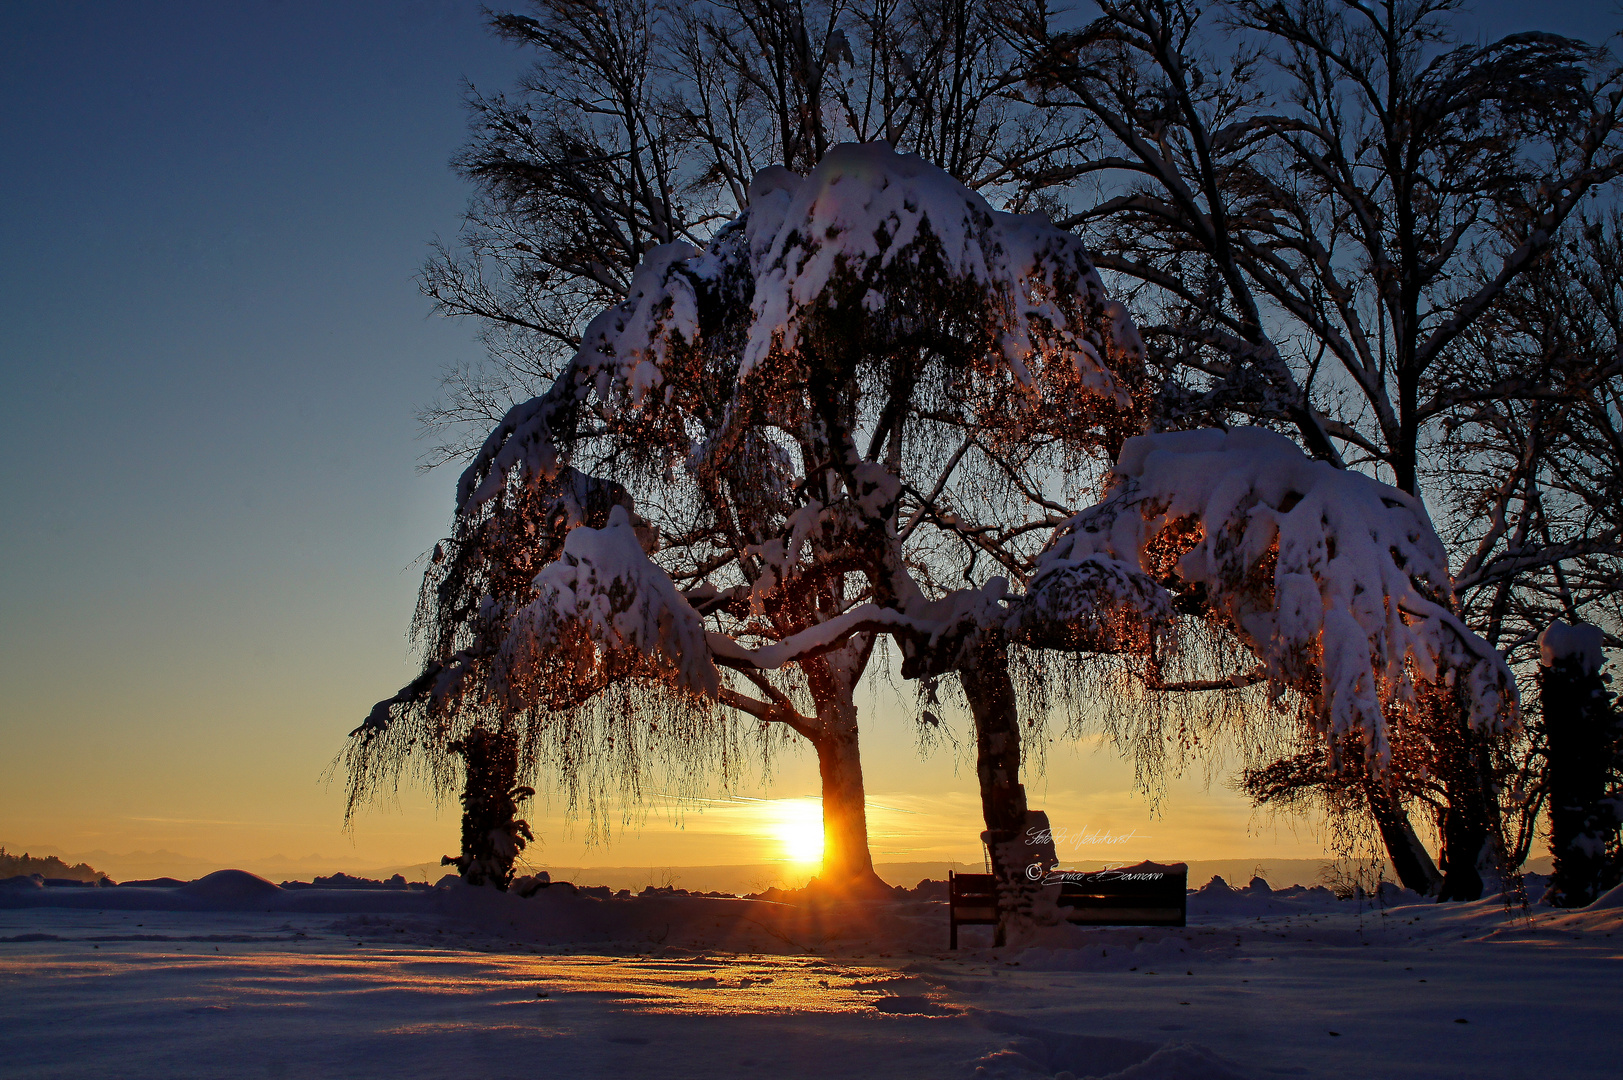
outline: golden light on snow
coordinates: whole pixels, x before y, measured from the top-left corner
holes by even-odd
[[[823,857],[824,837],[821,804],[819,800],[809,799],[778,800],[770,805],[770,811],[773,816],[772,831],[778,845],[781,858],[794,864],[819,864]]]

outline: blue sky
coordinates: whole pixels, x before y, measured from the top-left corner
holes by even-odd
[[[441,368],[480,355],[470,328],[431,317],[413,279],[431,237],[454,235],[467,192],[445,163],[464,138],[461,81],[499,89],[523,67],[523,56],[485,33],[476,4],[399,0],[388,3],[12,3],[0,8],[0,592],[0,840],[86,850],[166,847],[214,858],[323,851],[365,865],[430,858],[455,847],[454,813],[435,815],[425,795],[407,791],[397,812],[370,815],[352,837],[339,832],[340,795],[319,780],[348,728],[413,672],[404,636],[419,578],[414,563],[447,523],[452,474],[419,475],[416,407],[434,397]],[[1123,830],[1149,821],[1121,766],[1102,755],[1057,755],[1048,782],[1052,799],[1093,807],[1071,827]],[[921,762],[904,723],[866,733],[871,793],[963,791],[962,828],[972,829],[972,777],[947,756]],[[1158,823],[1168,836],[1221,820],[1233,845],[1185,857],[1307,852],[1300,837],[1243,834],[1248,815],[1229,795],[1190,782]],[[1474,24],[1490,36],[1533,27],[1598,37],[1597,4],[1484,5]],[[757,794],[814,795],[816,767],[803,757]],[[655,822],[631,848],[596,857],[611,864],[641,858],[637,844],[673,851],[669,826]],[[555,840],[558,861],[579,861],[578,844]]]
[[[222,797],[244,787],[305,817],[309,807],[263,777],[283,769],[312,783],[371,689],[397,683],[408,668],[403,634],[415,594],[413,561],[445,524],[449,476],[418,477],[415,406],[433,398],[441,366],[478,355],[468,328],[430,317],[412,278],[434,234],[453,235],[467,193],[445,164],[465,134],[461,80],[506,83],[521,59],[483,30],[476,6],[458,3],[199,5],[9,5],[0,16],[0,190],[0,368],[0,489],[7,507],[0,545],[1,788],[27,798],[0,803],[0,834],[10,841],[49,837],[54,822],[90,813],[111,822],[134,804],[161,818],[176,786]]]

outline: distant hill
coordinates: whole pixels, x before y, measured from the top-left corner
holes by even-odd
[[[21,856],[8,851],[0,845],[0,879],[16,876],[37,874],[49,879],[65,879],[83,881],[94,881],[106,876],[83,862],[71,866],[56,856],[33,857],[25,851]]]

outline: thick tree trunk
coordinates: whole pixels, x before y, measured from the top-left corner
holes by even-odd
[[[1396,797],[1376,780],[1366,777],[1364,784],[1368,805],[1378,827],[1390,859],[1403,887],[1426,896],[1437,896],[1441,889],[1442,875],[1416,834],[1406,812]]]
[[[518,757],[516,736],[509,732],[492,732],[476,729],[448,748],[463,757],[467,774],[461,799],[463,806],[460,856],[442,858],[443,865],[455,865],[463,878],[471,885],[493,884],[504,891],[512,881],[514,861],[533,836],[528,824],[517,817],[519,800],[533,796],[533,790],[517,784]]]
[[[1438,897],[1439,901],[1470,901],[1480,899],[1485,888],[1480,869],[1498,818],[1487,759],[1488,749],[1479,733],[1471,729],[1464,711],[1456,702],[1455,715],[1449,719],[1454,726],[1451,742],[1441,763],[1446,804],[1441,825],[1442,847],[1439,861],[1443,878]]]
[[[822,786],[824,849],[820,880],[822,884],[843,888],[881,884],[873,869],[866,828],[865,793],[855,707],[848,701],[833,701],[820,704],[819,715],[822,731],[811,740],[817,752]]]
[[[853,695],[867,661],[870,641],[852,641],[837,649],[799,662],[816,708],[815,718],[795,723],[795,730],[811,742],[817,753],[822,787],[824,847],[820,874],[811,884],[843,893],[889,889],[874,873],[867,835],[865,789],[860,753],[858,714]]]
[[[1548,761],[1550,846],[1554,864],[1550,898],[1556,906],[1585,907],[1618,882],[1623,868],[1618,857],[1619,815],[1615,803],[1609,800],[1612,773],[1619,761],[1619,722],[1598,669],[1591,671],[1579,656],[1566,656],[1540,668],[1541,692]]]
[[[969,661],[960,670],[961,683],[972,710],[976,731],[978,777],[986,832],[982,834],[991,860],[997,888],[999,920],[997,939],[1001,945],[1010,921],[1030,918],[1040,885],[1027,871],[1038,859],[1039,847],[1029,843],[1027,795],[1020,781],[1021,748],[1017,702],[1008,669],[1006,646],[1002,638],[990,636],[978,645]]]

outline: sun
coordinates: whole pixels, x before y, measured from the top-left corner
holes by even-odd
[[[823,855],[824,839],[821,805],[815,800],[783,800],[775,806],[774,832],[783,859],[796,864],[820,864]]]

